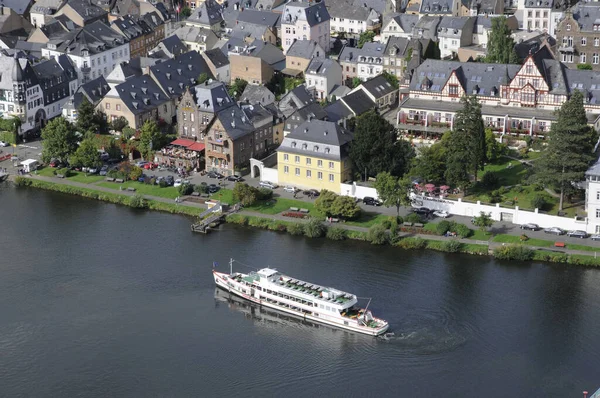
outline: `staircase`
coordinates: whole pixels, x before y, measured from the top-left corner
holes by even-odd
[[[207,233],[210,229],[210,225],[213,223],[220,223],[225,216],[232,213],[239,211],[239,205],[235,205],[226,212],[221,212],[221,205],[218,201],[214,206],[199,215],[200,221],[197,223],[191,225],[192,232]]]

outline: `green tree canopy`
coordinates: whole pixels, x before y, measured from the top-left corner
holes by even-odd
[[[361,33],[359,37],[358,44],[357,43],[358,48],[362,49],[365,43],[372,42],[375,36],[375,32],[373,31],[366,31],[362,33]]]
[[[338,195],[332,191],[331,191],[325,189],[320,192],[320,195],[315,202],[315,208],[319,211],[327,216],[332,216],[332,207],[334,202]]]
[[[93,104],[88,101],[87,97],[83,96],[83,99],[78,109],[76,125],[77,128],[80,133],[85,134],[89,132],[95,134],[100,128],[95,111]]]
[[[362,81],[361,79],[357,77],[353,77],[351,81],[351,87],[354,88],[358,87],[361,83],[362,85]]]
[[[382,75],[395,89],[399,88],[399,84],[398,79],[396,76],[384,70],[382,73]]]
[[[486,161],[491,162],[495,161],[505,154],[507,150],[507,146],[497,141],[495,135],[491,129],[485,129],[486,153]]]
[[[153,151],[159,148],[162,140],[162,134],[158,126],[155,121],[147,120],[142,127],[140,135],[140,142],[139,149],[144,159],[151,160],[152,158]]]
[[[234,186],[233,193],[234,198],[238,201],[244,206],[250,206],[254,204],[258,199],[258,189],[252,187],[245,183],[236,182]]]
[[[409,142],[402,140],[398,140],[398,135],[396,129],[384,118],[373,110],[363,114],[357,118],[354,134],[354,138],[351,144],[350,151],[350,155],[356,170],[361,173],[366,173],[365,178],[369,176],[375,176],[381,172],[387,171],[397,177],[404,175],[408,169],[411,161],[415,155],[414,151]]]
[[[411,175],[421,177],[424,181],[434,183],[440,183],[444,182],[444,175],[446,168],[447,149],[444,142],[439,142],[429,147],[423,147],[419,148],[419,154],[413,161],[413,166],[411,170]]]
[[[100,167],[102,163],[100,158],[100,154],[96,145],[95,141],[91,139],[84,139],[80,144],[76,151],[69,157],[70,164],[73,166],[82,167]]]
[[[128,127],[129,125],[128,121],[125,117],[121,116],[111,122],[111,128],[116,131],[118,132],[122,132],[124,128]]]
[[[197,77],[196,82],[198,84],[202,84],[206,82],[209,79],[209,75],[207,73],[203,72]]]
[[[377,175],[376,181],[374,185],[379,197],[386,206],[396,206],[398,216],[401,205],[402,206],[409,206],[411,202],[410,197],[410,192],[412,184],[409,178],[399,178],[392,175],[388,172],[382,172]]]
[[[229,86],[228,91],[229,95],[235,100],[238,100],[247,86],[248,82],[242,79],[238,78],[236,78],[234,82]]]
[[[476,176],[479,169],[483,169],[487,154],[486,147],[486,141],[484,125],[481,112],[481,106],[476,96],[472,95],[461,98],[461,104],[464,106],[456,112],[454,126],[455,139],[450,142],[456,144],[451,150],[459,151],[462,158],[471,172]]]
[[[572,182],[577,182],[583,180],[585,172],[595,158],[593,152],[594,146],[597,139],[597,135],[593,128],[589,127],[583,103],[583,94],[576,90],[571,98],[563,104],[558,112],[558,120],[552,124],[547,139],[548,145],[540,158],[535,162],[536,170],[535,178],[540,182],[556,188],[560,190],[559,210],[563,209],[565,191],[569,192],[572,188]]]
[[[359,216],[361,212],[361,209],[353,197],[340,195],[334,200],[330,210],[333,216],[337,216],[346,219],[353,219]]]
[[[66,162],[70,154],[74,153],[77,148],[77,137],[74,126],[61,116],[53,119],[46,125],[42,131],[43,146],[42,153],[42,159],[46,164],[55,158],[62,162]]]
[[[511,36],[511,31],[507,23],[507,18],[504,16],[496,17],[491,19],[491,29],[489,33],[488,44],[488,54],[485,60],[490,63],[513,64],[518,64],[519,60],[515,48],[515,43]]]
[[[483,231],[492,226],[494,222],[492,218],[491,217],[491,213],[480,212],[480,215],[473,218],[473,224],[478,227]]]
[[[180,14],[182,18],[187,18],[191,15],[192,11],[190,7],[186,6],[184,6],[181,10]]]
[[[470,144],[468,135],[462,133],[457,131],[453,131],[448,135],[447,142],[447,147],[446,168],[444,172],[444,177],[447,184],[459,187],[466,188],[470,180],[469,175],[469,162],[466,161],[465,156]]]

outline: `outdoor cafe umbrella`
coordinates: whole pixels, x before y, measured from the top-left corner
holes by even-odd
[[[450,188],[450,186],[445,185],[441,185],[443,186],[440,186],[440,190],[445,191],[449,190]]]
[[[431,192],[435,190],[435,185],[433,184],[426,184],[425,187],[429,193],[430,192]]]

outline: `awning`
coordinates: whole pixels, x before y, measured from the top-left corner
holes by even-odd
[[[196,143],[196,141],[191,140],[187,139],[179,138],[170,143],[170,145],[174,145],[179,146],[188,147]]]
[[[303,73],[303,71],[296,69],[289,68],[285,67],[281,72],[283,74],[290,76],[295,77]]]
[[[189,150],[200,152],[204,151],[205,149],[205,144],[197,142],[194,143],[188,147],[186,148]]]

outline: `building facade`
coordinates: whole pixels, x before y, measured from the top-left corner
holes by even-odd
[[[330,16],[325,6],[325,1],[318,3],[314,3],[298,1],[291,1],[285,5],[281,19],[281,30],[280,34],[283,51],[285,54],[295,40],[312,40],[317,42],[325,51],[329,51],[330,47]]]
[[[590,64],[594,70],[600,70],[600,6],[584,5],[574,7],[571,11],[567,12],[565,18],[560,21],[556,32],[557,44],[560,60],[570,68],[577,68],[578,64]]]

